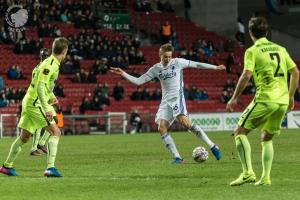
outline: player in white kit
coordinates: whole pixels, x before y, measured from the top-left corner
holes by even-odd
[[[174,141],[168,131],[174,120],[176,119],[186,128],[192,132],[206,143],[218,161],[221,157],[221,153],[217,145],[213,143],[199,126],[191,122],[191,120],[187,117],[188,113],[187,112],[183,89],[184,85],[183,80],[183,69],[189,67],[203,69],[225,70],[225,66],[221,65],[217,66],[204,63],[196,62],[180,58],[176,58],[172,59],[172,54],[174,50],[171,44],[165,44],[160,47],[159,54],[161,62],[154,65],[144,74],[138,78],[131,76],[119,68],[111,68],[111,72],[118,74],[134,84],[140,85],[150,81],[155,78],[159,78],[162,89],[162,99],[156,117],[155,121],[158,125],[158,129],[164,142],[173,155],[174,159],[173,163],[180,164],[184,162],[177,149]]]

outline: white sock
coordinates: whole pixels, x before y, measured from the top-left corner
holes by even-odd
[[[209,138],[206,134],[201,127],[193,123],[190,129],[191,133],[192,132],[199,138],[204,142],[211,148],[215,145]]]
[[[165,143],[167,148],[170,150],[174,157],[178,158],[182,158],[181,157],[177,149],[173,139],[172,138],[170,134],[167,133],[165,134],[161,137],[164,142]]]

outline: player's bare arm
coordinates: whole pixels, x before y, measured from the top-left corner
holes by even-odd
[[[289,110],[293,110],[294,106],[294,98],[295,92],[298,86],[299,78],[299,71],[297,67],[293,67],[295,68],[290,69],[289,72],[291,76],[290,78],[289,95]]]
[[[228,102],[226,108],[228,111],[233,112],[234,108],[234,107],[238,102],[238,100],[240,96],[246,87],[252,76],[252,72],[248,70],[244,70],[244,71],[239,79],[238,83],[237,84],[236,88],[232,97]]]

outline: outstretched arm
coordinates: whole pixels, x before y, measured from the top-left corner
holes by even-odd
[[[144,74],[138,78],[135,77],[128,74],[120,68],[111,68],[110,71],[116,74],[118,74],[122,76],[126,79],[132,83],[136,85],[141,85],[153,79],[155,77],[151,77],[148,73],[148,72]]]
[[[244,70],[243,75],[242,73],[241,77],[240,77],[235,90],[233,95],[229,101],[228,102],[226,107],[228,111],[233,112],[233,109],[234,107],[237,103],[240,96],[246,87],[252,76],[252,72],[248,70]]]
[[[210,69],[223,70],[227,68],[223,65],[220,65],[218,66],[206,63],[199,62],[189,61],[189,67],[195,68],[206,69]]]

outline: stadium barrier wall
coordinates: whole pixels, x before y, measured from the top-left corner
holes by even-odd
[[[300,111],[292,111],[288,113],[287,116],[287,124],[288,128],[300,128]]]
[[[126,134],[130,130],[130,126],[128,120],[130,116],[129,113],[121,112],[117,113],[110,112],[103,115],[67,115],[64,120],[65,122],[64,132],[72,134],[104,134],[121,133]],[[190,119],[195,123],[202,127],[206,131],[231,131],[235,128],[242,113],[239,112],[235,113],[193,113],[189,114]],[[17,128],[18,116],[15,114],[0,114],[0,139],[4,136],[14,136],[19,135],[19,129]],[[300,128],[300,110],[289,112],[282,124],[282,127],[291,129]],[[144,128],[142,128],[142,132],[157,132],[157,126],[154,122],[154,118],[155,114],[151,113],[145,113],[140,115],[144,124]],[[181,131],[185,130],[184,127],[177,122],[172,125],[172,131]]]
[[[208,131],[215,131],[232,130],[235,128],[242,113],[238,112],[236,113],[191,113],[189,116],[193,123],[195,123],[200,126],[203,130]]]
[[[192,121],[200,126],[206,131],[232,131],[236,126],[242,113],[238,112],[240,113],[193,113],[189,115]],[[291,129],[300,128],[300,111],[290,111],[286,116],[282,123],[282,127]]]

